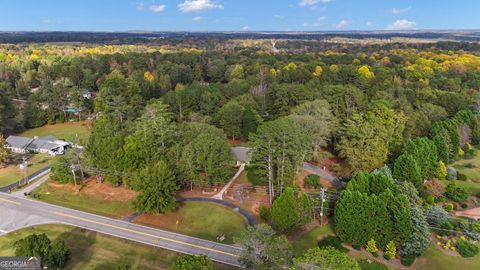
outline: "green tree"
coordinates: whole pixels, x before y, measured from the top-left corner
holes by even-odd
[[[242,136],[242,121],[244,108],[241,105],[234,101],[230,101],[221,108],[218,113],[218,117],[220,126],[225,130],[226,134],[234,140]]]
[[[193,255],[181,255],[183,256],[179,256],[169,268],[169,270],[215,270],[214,264],[213,263],[209,257],[202,255],[197,256]]]
[[[54,162],[52,165],[51,170],[50,179],[63,184],[69,183],[73,181],[73,178],[72,173],[70,168],[70,164],[68,161],[65,157],[58,157]]]
[[[314,209],[313,206],[313,202],[309,195],[308,194],[302,192],[299,197],[298,202],[298,208],[300,215],[300,224],[303,225],[308,223],[312,221],[313,213]]]
[[[344,253],[332,247],[321,248],[323,249],[317,248],[309,249],[303,256],[294,259],[293,266],[289,269],[294,270],[324,269],[347,270],[360,270],[361,268],[355,260],[351,259]]]
[[[5,140],[2,134],[0,134],[0,164],[5,164],[8,160],[8,156],[9,152],[8,151],[5,147]]]
[[[420,168],[417,161],[410,155],[404,153],[395,160],[394,168],[393,173],[394,178],[400,181],[411,182],[418,189],[420,189],[423,183],[421,176]]]
[[[59,240],[56,240],[52,242],[50,240],[45,234],[33,234],[26,237],[16,241],[14,244],[15,251],[15,255],[18,256],[30,257],[31,256],[39,257],[43,266],[49,269],[63,269],[66,265],[68,261],[70,256],[70,252],[63,241]]]
[[[281,233],[287,233],[292,232],[296,230],[300,224],[301,215],[297,211],[297,206],[294,189],[290,188],[286,188],[284,192],[273,202],[271,210],[271,221],[274,228]]]
[[[412,232],[406,242],[401,246],[399,251],[402,256],[410,255],[419,256],[423,254],[429,246],[431,241],[429,228],[427,223],[426,218],[422,210],[418,205],[414,205],[412,209]]]
[[[447,175],[447,169],[443,161],[441,159],[438,163],[438,165],[435,172],[435,176],[440,180],[445,180],[445,179]]]
[[[327,143],[336,127],[336,120],[330,110],[330,106],[328,102],[324,100],[314,100],[302,104],[292,110],[292,114],[291,116],[295,122],[304,128],[304,130],[308,132],[313,141],[313,152],[314,158],[317,158],[318,152],[321,146],[326,146]]]
[[[417,162],[419,166],[422,179],[429,179],[433,177],[438,162],[437,151],[435,143],[427,138],[416,138],[413,140],[409,140],[406,144],[404,148],[404,153],[412,156]]]
[[[181,178],[192,185],[205,186],[217,185],[226,182],[232,174],[233,157],[231,155],[229,146],[226,141],[225,135],[214,130],[208,129],[198,135],[183,148],[178,164]]]
[[[354,174],[348,183],[346,189],[352,191],[358,191],[366,194],[370,194],[370,179],[371,175],[369,173],[363,172],[359,172],[355,174]]]
[[[444,162],[444,164],[448,164],[449,162],[449,152],[447,143],[445,141],[444,137],[440,136],[441,135],[436,135],[433,139],[434,142],[437,150],[437,153],[439,160]]]
[[[138,179],[138,189],[140,193],[133,202],[134,206],[137,211],[149,213],[163,213],[172,211],[176,208],[177,204],[175,195],[177,190],[179,189],[175,181],[175,177],[164,161],[160,161],[152,166],[148,166],[139,172],[137,177]]]
[[[246,231],[241,234],[235,241],[241,248],[242,250],[238,259],[243,268],[253,270],[260,270],[281,269],[290,266],[292,257],[291,247],[285,236],[276,236],[275,231],[266,224],[259,224],[259,225],[248,227]]]
[[[394,116],[393,111],[389,109],[383,104],[376,103],[364,114],[355,114],[346,121],[340,131],[341,136],[340,141],[336,146],[340,156],[345,159],[350,167],[354,172],[361,171],[371,171],[376,168],[383,166],[387,158],[389,144],[393,137],[394,129]]]
[[[242,136],[244,139],[248,139],[250,134],[256,132],[261,120],[260,116],[257,114],[251,106],[246,106],[244,110],[243,109],[242,120]]]

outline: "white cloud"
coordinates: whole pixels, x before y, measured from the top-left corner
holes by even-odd
[[[391,24],[387,26],[387,30],[408,30],[413,29],[415,28],[417,24],[415,21],[411,21],[403,19],[401,20],[397,20]]]
[[[350,25],[351,23],[351,21],[347,20],[343,19],[345,20],[342,20],[336,24],[333,24],[333,28],[334,27],[338,29],[344,28]]]
[[[300,6],[310,6],[314,5],[318,3],[327,3],[335,1],[333,0],[301,0],[299,3]]]
[[[149,8],[150,11],[155,12],[157,13],[162,12],[166,9],[166,5],[151,5]]]
[[[394,14],[397,15],[405,13],[410,11],[412,8],[413,7],[409,6],[405,8],[394,8],[390,11]]]
[[[182,3],[178,5],[178,9],[182,12],[186,13],[191,12],[200,12],[209,9],[222,9],[223,7],[224,6],[220,4],[209,0],[187,0]]]
[[[274,18],[281,20],[283,20],[285,17],[286,16],[278,15],[274,15]]]
[[[242,26],[242,30],[246,31],[252,29],[248,26],[244,26],[243,28]]]
[[[197,17],[193,17],[192,20],[196,21],[200,21],[204,18],[201,16],[195,16]]]
[[[372,22],[371,21],[367,21],[366,24],[368,26],[372,26]]]

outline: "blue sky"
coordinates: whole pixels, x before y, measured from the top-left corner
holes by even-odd
[[[0,31],[56,30],[89,31],[119,31],[136,30],[169,31],[185,30],[198,31],[259,31],[263,30],[278,31],[366,30],[445,29],[480,29],[480,1],[475,0],[301,0],[140,0],[1,0]]]

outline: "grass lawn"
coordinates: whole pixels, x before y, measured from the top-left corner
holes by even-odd
[[[64,123],[52,125],[47,125],[37,128],[27,130],[19,135],[21,136],[32,137],[37,136],[41,137],[42,136],[53,135],[58,139],[62,139],[68,141],[74,141],[76,134],[80,140],[80,144],[85,144],[90,132],[86,128],[85,122],[68,122]]]
[[[308,249],[314,248],[318,246],[318,240],[328,235],[335,235],[332,228],[328,223],[327,225],[314,227],[313,229],[307,232],[294,242],[292,244],[295,257],[296,256],[300,256],[304,254]]]
[[[33,196],[42,201],[53,204],[84,211],[116,218],[122,218],[131,214],[134,212],[130,201],[126,200],[107,200],[101,195],[83,192],[77,192],[71,189],[55,187],[47,181],[41,185],[32,192]]]
[[[186,202],[174,213],[158,215],[143,215],[138,218],[135,223],[151,226],[200,238],[215,241],[217,236],[222,234],[226,235],[223,243],[233,243],[233,237],[237,236],[247,227],[247,222],[241,215],[226,207],[212,203],[206,202]],[[180,221],[178,225],[175,222]]]
[[[69,226],[61,225],[43,225],[23,229],[6,235],[0,236],[0,256],[14,256],[13,242],[33,233],[46,233],[51,240],[59,238],[64,240],[71,252],[71,256],[66,269],[96,269],[115,270],[119,265],[128,264],[132,266],[132,269],[167,269],[179,254],[174,252],[106,235]],[[224,265],[216,264],[217,269],[235,269]]]
[[[6,186],[13,183],[23,179],[25,175],[23,170],[20,169],[18,164],[13,164],[4,168],[0,168],[0,187]],[[38,154],[28,154],[27,162],[29,163],[27,170],[27,176],[37,171],[50,165],[54,158],[46,154]]]
[[[452,269],[463,270],[475,270],[480,268],[480,254],[478,254],[474,257],[470,258],[463,258],[459,256],[450,256],[446,255],[439,250],[431,244],[423,256],[417,259],[410,269],[415,270],[428,270],[432,269],[439,270],[448,270]]]

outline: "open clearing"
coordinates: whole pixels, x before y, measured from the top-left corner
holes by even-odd
[[[233,243],[233,238],[241,233],[247,227],[247,222],[241,215],[226,207],[212,203],[204,202],[185,202],[177,211],[172,213],[159,215],[142,215],[134,222],[141,224],[180,233],[213,241],[216,241],[217,236],[224,235],[226,239],[222,242],[228,244]]]
[[[134,212],[131,201],[136,195],[135,191],[128,190],[122,187],[113,187],[108,184],[102,183],[97,183],[94,181],[88,181],[81,189],[79,185],[75,190],[74,184],[58,184],[50,180],[41,185],[31,193],[33,196],[42,201],[53,204],[84,211],[116,218],[122,218],[128,216]]]
[[[14,256],[13,242],[33,233],[45,233],[52,240],[58,238],[63,239],[71,252],[71,257],[66,269],[72,269],[77,270],[90,269],[115,270],[119,266],[123,264],[131,265],[133,269],[164,269],[168,268],[178,255],[176,252],[165,250],[134,242],[74,227],[62,225],[43,225],[23,229],[0,236],[0,256]],[[216,264],[216,269],[235,269],[228,266]]]
[[[17,182],[25,177],[25,175],[30,175],[35,172],[39,170],[49,166],[53,161],[53,157],[46,154],[28,154],[27,162],[29,163],[26,173],[22,170],[20,168],[18,164],[12,164],[6,167],[0,169],[0,187],[6,186],[15,182]]]
[[[226,207],[212,203],[204,202],[187,202],[182,204],[178,210],[172,213],[159,215],[141,215],[135,222],[141,224],[205,239],[215,241],[217,236],[224,234],[225,238],[224,243],[233,243],[233,237],[238,235],[247,225],[246,220],[238,213]],[[132,206],[132,201],[137,194],[135,191],[129,190],[123,187],[112,187],[111,185],[103,183],[97,183],[91,180],[86,183],[82,188],[78,187],[75,189],[74,185],[70,184],[63,185],[50,181],[44,183],[32,192],[32,196],[42,201],[87,212],[103,215],[115,218],[123,218],[129,216],[135,212]]]
[[[20,136],[32,137],[36,136],[40,137],[42,136],[53,135],[58,139],[62,139],[68,141],[75,141],[75,137],[78,136],[79,144],[85,144],[90,132],[86,126],[86,122],[71,122],[63,123],[52,125],[47,125],[40,127],[27,130],[20,134]]]

